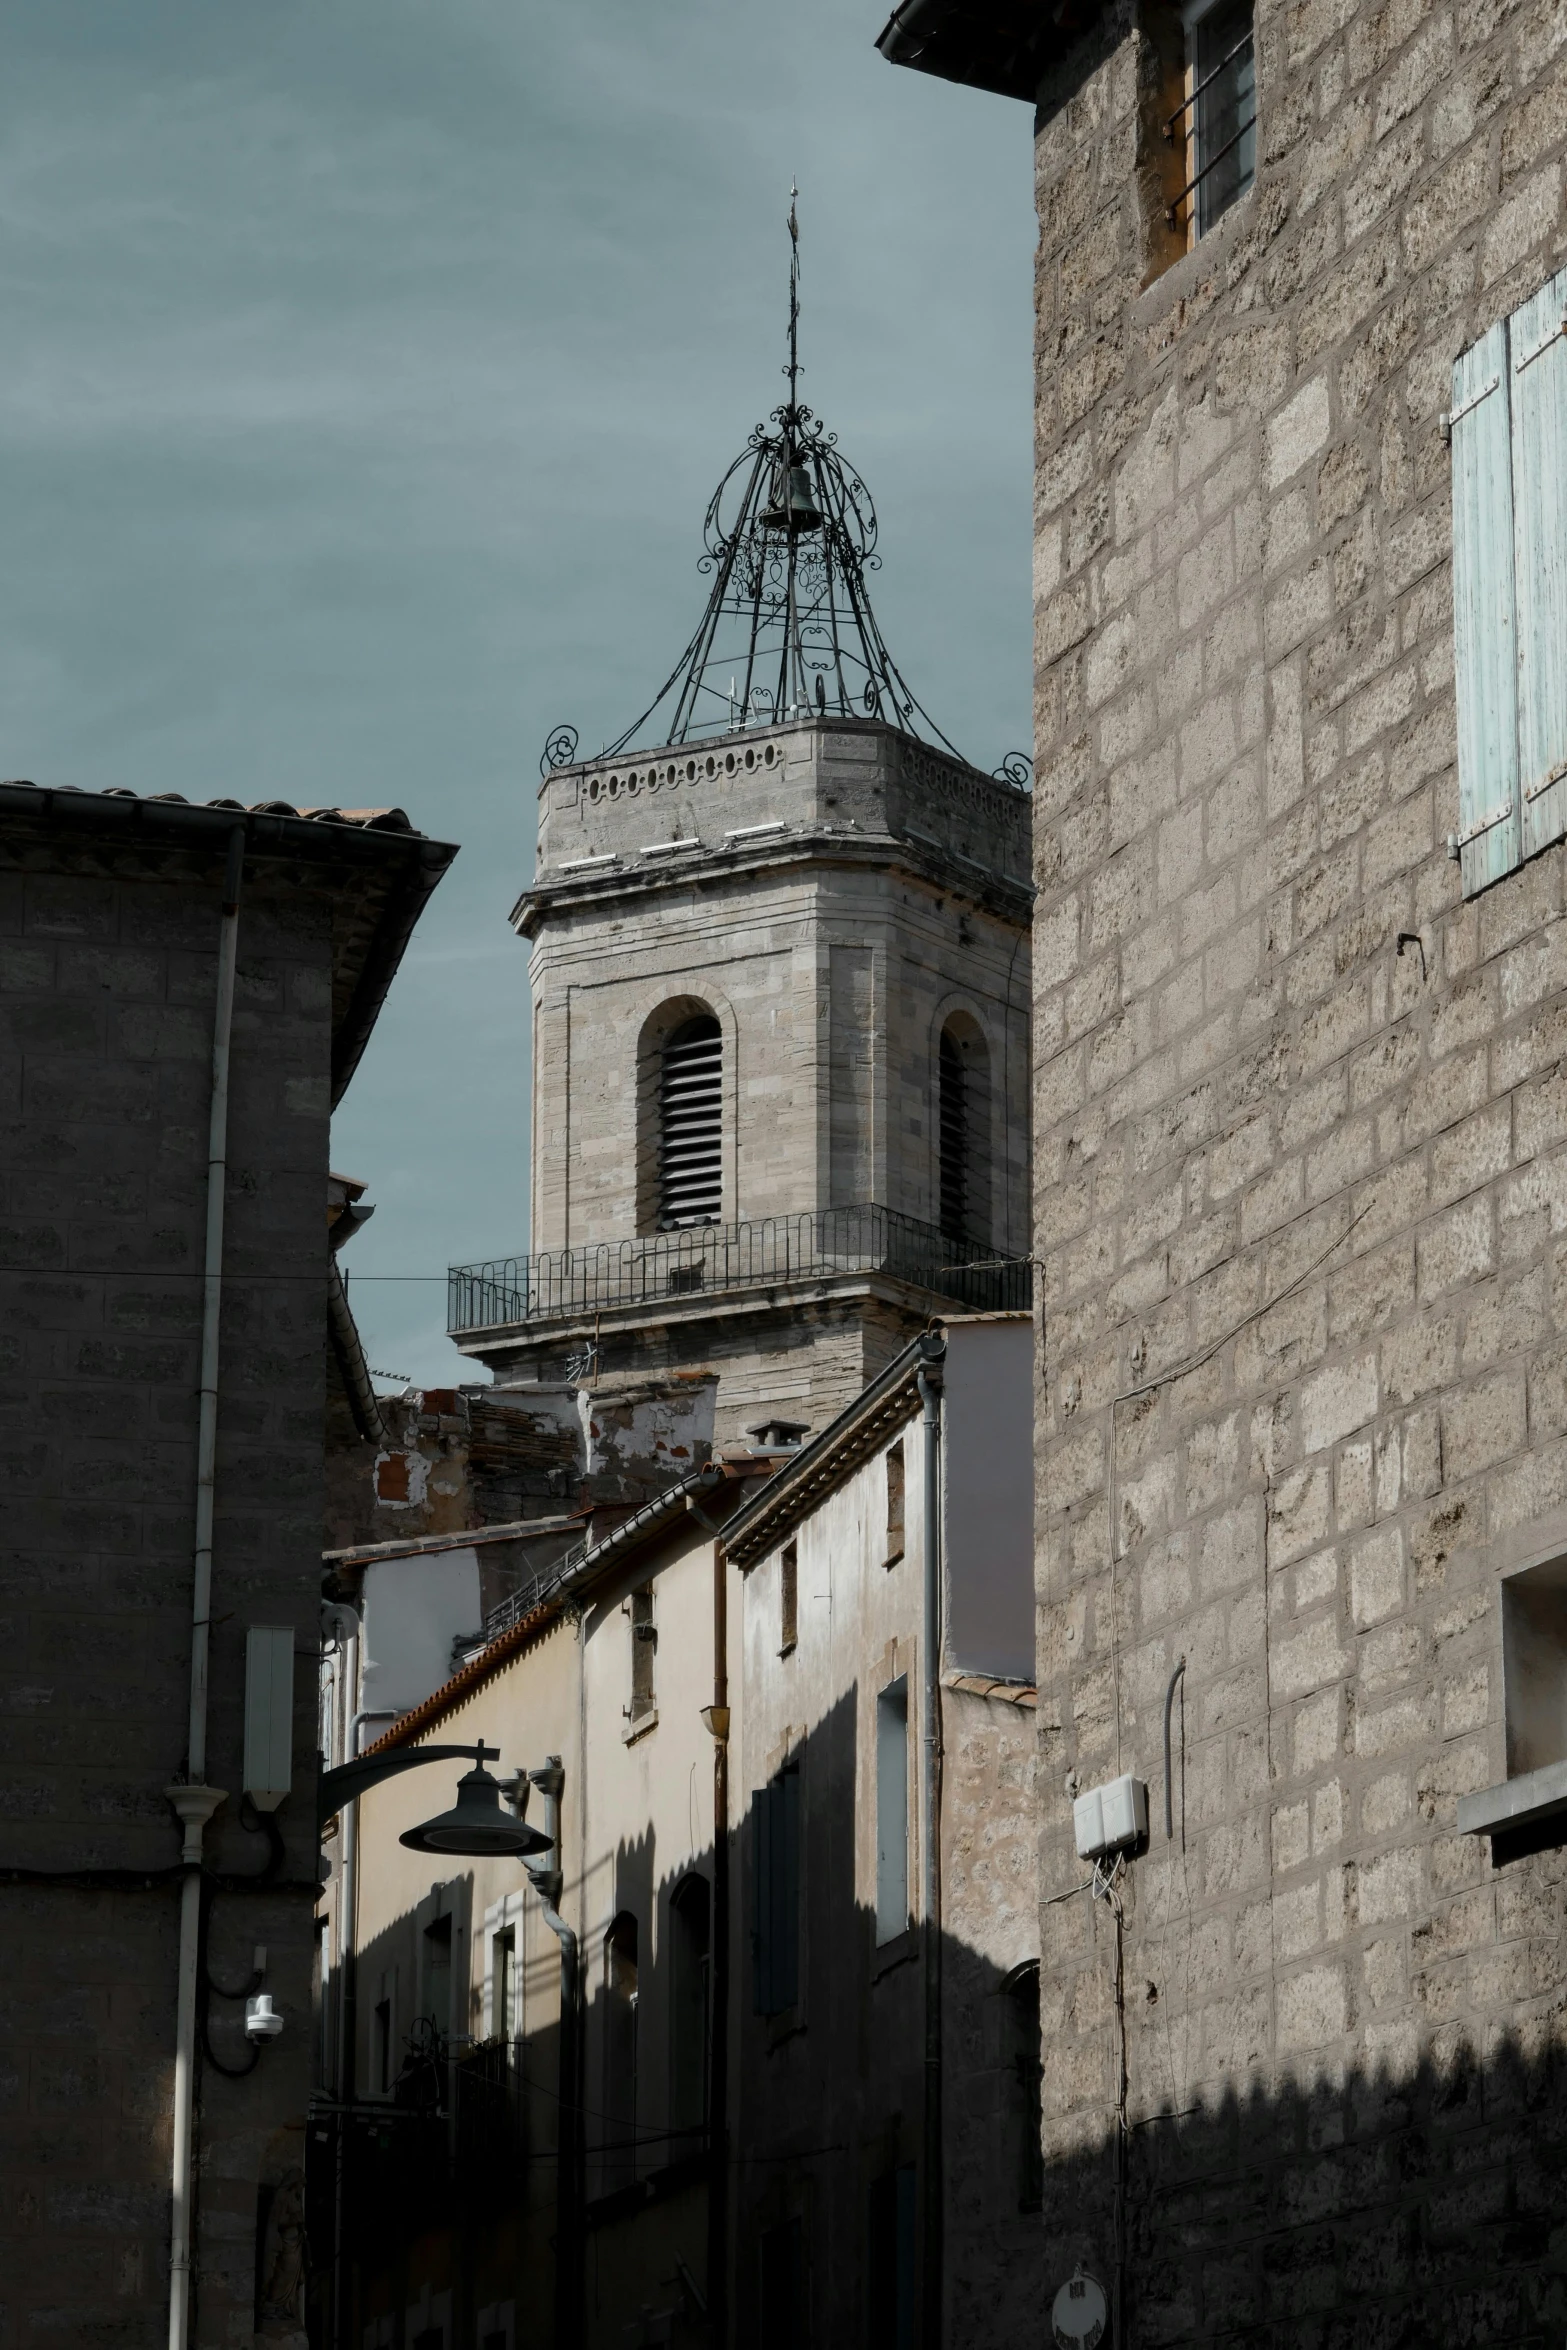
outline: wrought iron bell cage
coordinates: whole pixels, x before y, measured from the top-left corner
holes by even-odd
[[[869,601],[867,580],[880,567],[877,515],[865,480],[838,447],[836,437],[798,396],[798,219],[790,204],[789,400],[753,429],[747,446],[724,473],[706,509],[700,569],[712,580],[705,609],[678,662],[648,707],[599,756],[612,757],[634,745],[681,745],[695,738],[818,717],[884,721],[961,756],[925,711],[892,659]],[[572,764],[581,756],[575,729],[560,726],[548,737],[540,772]]]

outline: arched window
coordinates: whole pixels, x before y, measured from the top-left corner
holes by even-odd
[[[659,1081],[659,1226],[667,1231],[719,1221],[722,1201],[722,1037],[718,1019],[706,1012],[684,1019],[663,1042]]]
[[[638,1957],[638,1926],[634,1914],[618,1913],[605,1936],[605,2018],[603,2048],[603,2170],[606,2186],[627,2182],[636,2176]]]
[[[706,2120],[708,2077],[708,2019],[711,1904],[707,1880],[692,1873],[677,1886],[671,1899],[670,2046],[670,2120],[672,2129],[685,2132],[700,2131]]]
[[[944,1237],[953,1242],[987,1244],[989,1239],[991,1173],[989,1143],[989,1054],[978,1024],[965,1014],[956,1014],[945,1023],[939,1039],[937,1125],[939,1226]]]

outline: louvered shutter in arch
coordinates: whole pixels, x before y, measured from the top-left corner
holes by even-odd
[[[719,1023],[711,1014],[689,1018],[671,1033],[663,1046],[660,1082],[660,1223],[662,1229],[676,1229],[718,1222],[722,1203],[722,1038]]]
[[[1522,809],[1522,850],[1528,856],[1567,832],[1567,341],[1562,333],[1567,306],[1567,270],[1517,311],[1510,322],[1509,374],[1514,482],[1515,605],[1518,623],[1517,664],[1518,767]]]
[[[1459,784],[1459,842],[1464,893],[1473,893],[1518,864],[1520,848],[1517,736],[1517,683],[1508,327],[1501,322],[1454,364],[1452,393],[1453,577]]]

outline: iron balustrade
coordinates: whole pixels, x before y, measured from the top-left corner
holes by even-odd
[[[1032,1300],[1030,1260],[1004,1257],[990,1244],[946,1238],[937,1227],[876,1205],[859,1205],[721,1225],[698,1226],[642,1237],[511,1257],[449,1269],[448,1329],[455,1334],[745,1289],[879,1272],[974,1311],[1027,1310]]]

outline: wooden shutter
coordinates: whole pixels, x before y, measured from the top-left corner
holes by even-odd
[[[1518,751],[1525,856],[1560,838],[1567,829],[1567,342],[1562,331],[1567,310],[1566,270],[1514,314],[1510,324],[1509,377],[1515,495],[1515,606],[1518,618],[1517,675]]]
[[[1517,745],[1517,679],[1508,341],[1507,325],[1500,322],[1454,365],[1452,392],[1453,577],[1459,772],[1459,840],[1463,890],[1467,896],[1500,876],[1519,862],[1520,838]]]

